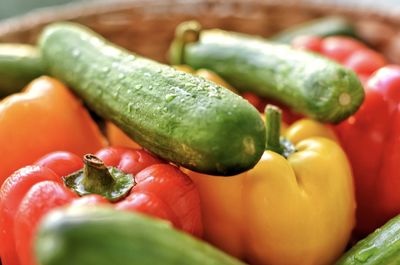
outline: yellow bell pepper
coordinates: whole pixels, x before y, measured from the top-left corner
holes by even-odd
[[[296,144],[302,140],[313,137],[321,137],[325,138],[330,139],[338,143],[339,143],[338,139],[332,128],[325,124],[323,124],[314,120],[308,119],[302,119],[293,123],[289,128],[284,128],[284,135],[286,139],[295,144]]]
[[[259,162],[253,169],[233,177],[219,177],[206,175],[189,171],[188,173],[197,185],[201,198],[206,239],[227,252],[254,265],[316,265],[331,264],[340,256],[348,241],[355,222],[355,203],[351,170],[345,154],[334,140],[335,136],[331,129],[313,121],[303,119],[287,129],[285,134],[297,145],[292,145],[289,141],[280,139],[280,110],[269,106],[267,110],[267,149]],[[310,137],[315,135],[324,137]]]

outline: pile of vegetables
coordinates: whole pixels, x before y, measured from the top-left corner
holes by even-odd
[[[288,30],[269,39],[216,29],[203,30],[197,22],[191,21],[179,25],[169,51],[171,67],[129,52],[111,43],[84,26],[72,23],[57,23],[47,26],[40,35],[37,47],[17,44],[0,44],[0,95],[7,96],[0,101],[0,256],[2,265],[114,265],[181,264],[259,265],[400,264],[400,174],[396,166],[400,158],[398,128],[398,106],[400,83],[400,66],[389,65],[384,57],[356,39],[356,32],[349,21],[338,17],[328,17]]]

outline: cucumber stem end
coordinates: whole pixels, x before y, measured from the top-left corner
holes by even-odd
[[[192,21],[187,21],[182,23],[178,25],[175,31],[175,38],[171,46],[169,53],[170,60],[171,64],[178,65],[185,63],[184,57],[185,49],[186,44],[191,43],[198,42],[202,28],[199,22],[194,20],[190,20]]]
[[[342,106],[346,106],[350,104],[351,102],[351,95],[345,92],[344,92],[339,95],[339,104]]]

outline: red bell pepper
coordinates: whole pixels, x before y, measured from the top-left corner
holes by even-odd
[[[299,36],[292,41],[292,46],[299,49],[304,49],[319,53],[342,64],[347,67],[355,71],[361,80],[364,81],[374,72],[378,69],[386,65],[387,63],[385,59],[382,55],[368,47],[359,41],[349,37],[335,36],[323,38],[316,36]]]
[[[298,120],[302,118],[303,117],[299,114],[292,112],[289,108],[282,104],[273,100],[268,99],[266,98],[262,98],[251,92],[245,92],[240,95],[245,99],[251,104],[260,112],[264,112],[266,105],[273,105],[277,106],[281,109],[282,113],[282,121],[287,124],[291,124]]]
[[[53,208],[67,204],[107,204],[121,210],[138,211],[168,220],[176,227],[197,236],[201,236],[202,230],[199,196],[193,183],[188,176],[175,167],[162,161],[143,150],[110,147],[101,150],[95,155],[85,155],[83,164],[81,159],[73,154],[65,152],[58,152],[50,154],[37,161],[34,165],[25,167],[17,171],[6,180],[0,190],[0,252],[3,265],[36,265],[32,251],[32,240],[39,221],[44,214]]]
[[[365,86],[366,96],[365,101],[357,113],[337,126],[336,131],[352,165],[355,179],[357,204],[357,218],[356,235],[364,236],[376,229],[393,217],[400,213],[400,172],[398,168],[400,161],[400,66],[389,65],[380,69],[368,79]]]
[[[363,237],[382,225],[391,218],[400,213],[400,172],[397,168],[400,158],[400,66],[386,65],[386,61],[383,56],[367,47],[358,41],[347,37],[329,37],[324,39],[313,36],[304,36],[293,40],[293,46],[318,52],[354,70],[363,82],[366,94],[364,102],[356,114],[339,124],[335,129],[352,165],[355,181],[357,205],[357,225],[355,231],[356,237]]]
[[[364,84],[365,92],[365,100],[356,114],[344,121],[335,128],[340,141],[348,156],[353,169],[356,190],[357,206],[357,225],[355,231],[355,237],[362,237],[370,233],[400,212],[400,174],[394,166],[400,159],[400,125],[399,121],[400,117],[397,113],[400,101],[400,66],[386,66],[386,60],[382,55],[366,46],[353,38],[339,36],[324,38],[313,36],[303,36],[295,39],[292,43],[294,47],[320,53],[354,70]]]

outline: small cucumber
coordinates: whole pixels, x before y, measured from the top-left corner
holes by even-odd
[[[398,216],[388,221],[385,225],[378,229],[367,237],[359,242],[339,259],[335,265],[400,265],[400,214]]]
[[[195,171],[218,175],[233,175],[252,168],[260,158],[265,148],[265,127],[256,109],[239,96],[214,83],[131,53],[113,45],[90,30],[79,25],[70,23],[57,23],[47,27],[40,37],[40,46],[43,59],[52,75],[66,82],[85,102],[93,110],[100,116],[113,122],[141,146],[161,157]]]
[[[22,44],[8,44],[2,43],[0,46],[0,98],[19,91],[26,86],[29,82],[45,73],[45,71],[38,50],[34,46]]]
[[[170,48],[170,58],[173,64],[186,64],[196,69],[203,68],[211,69],[241,92],[250,91],[262,96],[272,98],[285,104],[297,112],[323,122],[337,123],[351,115],[358,109],[364,98],[364,90],[359,80],[353,71],[345,68],[337,63],[312,53],[293,49],[286,45],[275,44],[258,37],[219,30],[201,30],[199,25],[193,21],[179,25],[176,32],[176,37]]]
[[[39,263],[45,265],[152,265],[246,265],[241,262],[206,243],[173,228],[169,223],[137,213],[121,211],[106,207],[73,207],[56,210],[47,215],[41,223],[36,240],[35,248]]]
[[[295,37],[303,35],[312,35],[324,37],[335,35],[343,35],[347,36],[356,37],[356,34],[354,26],[350,21],[343,17],[337,16],[331,16],[325,17],[308,21],[289,28],[273,36],[268,40],[281,43],[290,43]]]

